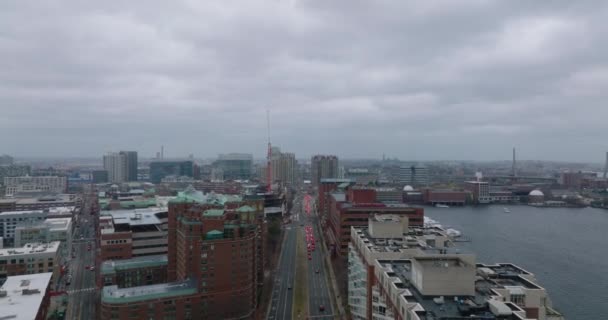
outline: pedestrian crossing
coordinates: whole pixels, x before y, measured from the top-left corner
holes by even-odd
[[[97,290],[97,288],[95,287],[89,287],[91,288],[86,288],[70,290],[66,290],[66,292],[68,295],[85,292],[91,292]]]

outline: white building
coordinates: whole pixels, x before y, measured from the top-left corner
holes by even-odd
[[[22,176],[18,177],[4,177],[5,193],[6,196],[13,196],[17,194],[30,193],[63,193],[67,192],[67,177],[53,176]]]
[[[39,274],[32,274],[9,277],[0,289],[0,319],[22,320],[44,319],[47,312],[50,297],[49,294],[52,273],[41,273]]]

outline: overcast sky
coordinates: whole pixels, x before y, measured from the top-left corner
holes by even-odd
[[[154,155],[164,144],[167,156],[213,157],[222,152],[246,152],[262,158],[266,151],[266,108],[271,111],[271,137],[273,144],[302,157],[317,153],[332,153],[342,157],[379,158],[383,155],[413,160],[460,159],[486,160],[509,159],[514,145],[521,159],[602,162],[608,144],[608,1],[492,1],[488,0],[396,1],[369,0],[263,1],[151,1],[46,1],[4,0],[0,2],[0,152],[19,156],[99,156],[108,151],[126,149],[139,151],[141,157]]]

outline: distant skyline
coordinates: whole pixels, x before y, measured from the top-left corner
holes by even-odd
[[[448,1],[228,1],[133,1],[116,3],[71,1],[56,2],[7,0],[0,4],[0,153],[21,157],[100,157],[108,151],[137,150],[142,157],[154,156],[164,144],[166,157],[194,156],[211,159],[220,153],[243,152],[262,159],[266,153],[266,109],[271,111],[271,142],[302,159],[314,154],[335,154],[343,158],[381,158],[383,154],[413,161],[462,159],[477,160],[511,160],[511,148],[515,146],[521,159],[603,163],[608,146],[606,131],[608,115],[608,1]]]

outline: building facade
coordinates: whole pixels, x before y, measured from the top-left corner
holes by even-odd
[[[193,161],[189,160],[177,160],[173,161],[167,160],[161,161],[154,161],[150,163],[150,181],[153,183],[160,183],[163,178],[171,176],[178,177],[193,177]]]
[[[490,187],[488,182],[482,181],[467,181],[464,185],[465,190],[470,191],[472,195],[472,199],[473,203],[478,204],[487,204],[491,202],[492,198],[490,194]]]
[[[272,151],[271,163],[272,165],[272,174],[273,182],[279,182],[285,185],[293,185],[296,183],[296,179],[298,171],[298,167],[296,159],[294,153],[285,153],[281,152],[279,148],[273,146]]]
[[[28,165],[13,164],[10,164],[6,165],[0,165],[0,183],[4,183],[4,178],[7,177],[11,177],[26,176],[31,174],[31,167]]]
[[[104,169],[108,174],[108,181],[112,183],[121,183],[127,181],[127,159],[125,154],[121,153],[109,153],[103,156],[103,165]]]
[[[59,269],[59,258],[60,242],[57,241],[48,243],[26,243],[23,247],[15,248],[10,248],[0,249],[0,281],[10,276],[30,274],[41,273],[56,273]]]
[[[213,167],[216,169],[215,174],[217,180],[246,180],[251,179],[252,175],[253,161],[253,156],[250,154],[231,153],[227,154],[220,154],[217,160],[213,163]]]
[[[138,179],[138,153],[135,151],[120,151],[119,154],[124,155],[125,159],[126,172],[125,173],[125,180],[128,181],[137,181]]]
[[[239,196],[206,195],[189,188],[169,203],[168,228],[167,282],[140,286],[120,288],[117,284],[103,286],[101,297],[101,319],[160,318],[187,319],[250,319],[254,317],[258,303],[257,299],[264,272],[264,245],[266,228],[263,217],[263,201],[243,201]],[[108,279],[109,283],[119,280]]]
[[[400,166],[399,171],[399,182],[403,185],[409,185],[415,187],[415,188],[427,186],[429,182],[428,173],[428,168],[421,166],[411,165],[409,166]]]
[[[313,186],[319,186],[322,179],[337,179],[339,174],[338,169],[338,157],[333,155],[316,155],[311,158],[311,179]]]
[[[67,193],[67,177],[63,176],[22,176],[18,177],[4,177],[5,195],[8,196],[13,196],[18,194],[37,193]]]

